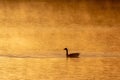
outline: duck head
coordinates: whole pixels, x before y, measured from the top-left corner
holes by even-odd
[[[66,48],[64,48],[64,50],[69,50]]]

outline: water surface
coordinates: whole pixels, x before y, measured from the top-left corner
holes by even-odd
[[[119,80],[120,78],[119,73],[120,75],[120,68],[119,70],[120,64],[120,59],[117,57],[89,57],[73,58],[69,58],[67,59],[63,57],[64,58],[16,58],[4,57],[0,57],[0,75],[1,73],[0,79],[3,80]]]

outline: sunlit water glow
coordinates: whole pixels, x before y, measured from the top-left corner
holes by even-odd
[[[0,0],[0,80],[120,80],[120,26],[120,0]],[[62,49],[66,47],[69,49],[70,53],[77,52],[81,53],[79,58],[66,58],[65,53]]]
[[[103,57],[105,58],[99,57],[93,58],[89,57],[85,58],[8,58],[0,57],[0,79],[3,80],[81,80],[79,79],[84,80],[119,80],[120,78],[119,73],[120,75],[120,68],[119,70],[120,64],[120,58],[111,57]]]

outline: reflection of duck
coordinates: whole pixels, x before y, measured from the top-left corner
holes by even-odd
[[[68,54],[68,49],[66,48],[63,49],[66,50],[66,57],[77,58],[79,57],[79,53],[72,53]]]

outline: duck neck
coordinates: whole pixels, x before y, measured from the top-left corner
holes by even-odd
[[[66,56],[68,56],[68,49],[66,49]]]

